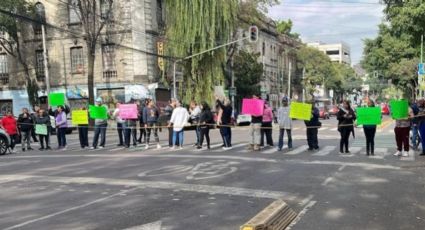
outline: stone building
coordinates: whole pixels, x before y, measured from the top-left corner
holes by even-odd
[[[112,17],[112,21],[106,24],[102,32],[96,47],[94,72],[95,80],[95,95],[102,98],[111,105],[118,101],[125,101],[124,91],[130,85],[154,86],[160,75],[163,62],[154,55],[162,51],[161,34],[164,28],[164,0],[130,0],[114,1],[109,12],[109,0],[98,0],[99,6],[96,16],[100,22],[107,17]],[[40,0],[35,2],[38,9],[42,9],[47,24],[46,29],[46,44],[48,56],[48,68],[50,79],[51,92],[65,92],[71,106],[85,105],[87,100],[87,48],[85,40],[79,11],[75,4],[79,0]],[[5,110],[11,107],[16,114],[22,107],[29,107],[25,86],[25,78],[22,65],[15,59],[0,48],[0,110]],[[46,80],[44,70],[44,65],[41,26],[30,22],[22,29],[21,37],[24,47],[23,56],[29,68],[30,75],[35,78],[40,88],[38,93],[42,104],[46,97]],[[0,36],[7,36],[1,32]]]

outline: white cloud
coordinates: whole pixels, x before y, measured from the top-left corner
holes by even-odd
[[[378,1],[372,2],[361,1],[361,3],[354,3],[354,1],[318,1],[296,0],[283,0],[281,4],[270,8],[269,12],[269,16],[276,20],[281,20],[292,19],[294,26],[293,31],[301,34],[302,39],[307,42],[314,41],[319,41],[327,43],[342,41],[347,43],[351,46],[352,60],[354,64],[360,61],[363,49],[363,38],[372,38],[376,36],[378,30],[377,25],[382,21],[383,13],[383,5],[377,4]]]

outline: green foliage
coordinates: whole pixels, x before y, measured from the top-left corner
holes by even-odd
[[[237,87],[238,99],[240,99],[252,96],[254,94],[260,94],[260,85],[259,85],[263,73],[263,69],[262,64],[257,61],[260,54],[254,54],[246,52],[241,50],[236,55],[234,58],[234,65],[235,77],[236,79],[235,84]]]
[[[165,45],[170,56],[184,57],[204,51],[215,47],[217,42],[228,42],[233,29],[238,9],[238,0],[195,0],[191,1],[183,0],[166,0],[167,22],[166,36],[174,39]],[[221,85],[224,80],[224,75],[222,65],[226,60],[226,49],[222,48],[190,59],[183,62],[184,67],[184,79],[183,83],[185,88],[183,97],[183,101],[188,102],[193,99],[200,101],[202,100],[213,101],[214,85]]]

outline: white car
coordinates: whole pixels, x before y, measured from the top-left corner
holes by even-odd
[[[0,155],[5,155],[8,150],[11,142],[10,137],[3,129],[0,129]]]

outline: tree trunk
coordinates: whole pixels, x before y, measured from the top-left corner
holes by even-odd
[[[95,102],[94,95],[94,73],[95,53],[95,49],[93,49],[87,48],[89,49],[87,53],[88,65],[88,74],[87,78],[88,94],[88,104],[90,105],[94,105],[94,100]],[[94,125],[94,120],[92,119],[90,119],[90,125],[88,126],[93,127]],[[88,47],[91,47],[90,44],[87,44]]]
[[[20,52],[20,47],[18,43],[17,48],[17,54],[19,63],[24,67],[24,72],[26,80],[26,88],[28,96],[28,101],[32,108],[36,105],[38,104],[38,92],[39,88],[36,79],[33,79],[30,74],[28,65],[24,60]]]

